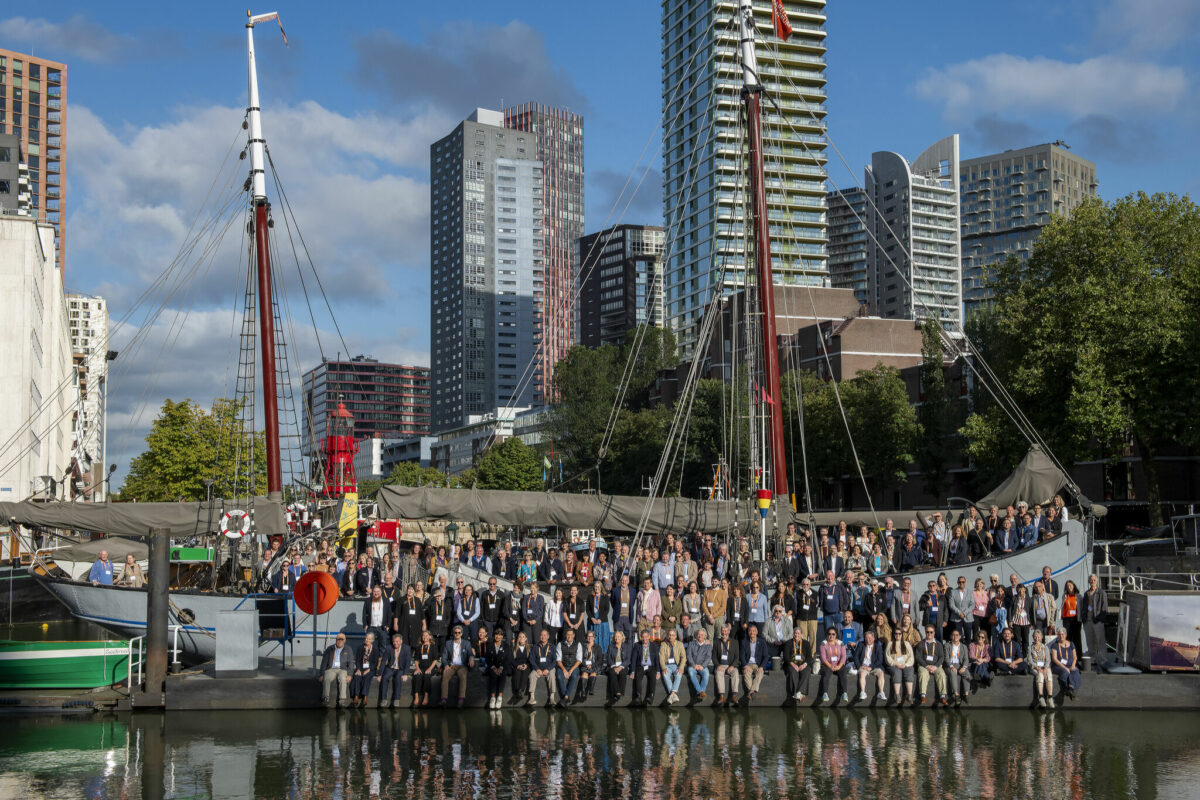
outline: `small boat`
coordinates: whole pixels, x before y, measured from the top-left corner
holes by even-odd
[[[0,642],[0,688],[10,689],[53,688],[99,688],[124,682],[128,678],[129,660],[129,642],[124,640],[66,641],[40,641],[34,642],[5,640]]]

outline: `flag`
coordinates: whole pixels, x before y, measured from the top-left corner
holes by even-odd
[[[543,465],[545,469],[551,469],[552,465],[550,460],[548,456],[544,456],[543,461]]]
[[[782,40],[786,41],[790,36],[793,30],[788,18],[787,12],[783,4],[783,0],[773,0],[772,5],[772,19],[774,28],[777,36]]]

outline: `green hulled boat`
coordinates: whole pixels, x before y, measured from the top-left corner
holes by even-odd
[[[109,686],[126,680],[128,673],[128,642],[122,640],[100,641],[51,641],[35,642],[3,640],[0,644],[0,688],[93,688]]]

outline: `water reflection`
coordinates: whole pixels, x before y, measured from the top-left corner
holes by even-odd
[[[0,797],[115,797],[324,798],[421,797],[679,798],[734,797],[907,798],[1120,797],[1191,797],[1200,775],[1200,717],[1186,713],[915,713],[903,711],[759,711],[723,713],[683,709],[677,711],[448,713],[222,713],[132,717],[104,720],[13,719],[0,735]]]

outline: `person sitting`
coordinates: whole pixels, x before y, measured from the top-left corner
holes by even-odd
[[[679,702],[678,693],[686,664],[686,651],[678,639],[675,629],[670,629],[667,633],[667,639],[660,645],[659,654],[660,667],[665,688],[668,694],[667,701],[671,705]]]
[[[947,688],[956,705],[969,702],[970,666],[968,647],[962,640],[962,633],[958,628],[954,628],[950,635],[950,641],[945,644],[944,650],[943,669],[946,674]]]
[[[137,563],[133,554],[127,554],[120,576],[117,582],[120,585],[135,588],[142,588],[145,584],[145,580],[143,572],[141,568]]]
[[[845,646],[838,637],[838,628],[831,627],[826,630],[826,641],[820,646],[819,657],[821,667],[820,688],[822,692],[822,702],[830,702],[829,687],[832,678],[834,691],[839,693],[841,702],[848,702],[848,690],[847,686],[848,670],[848,660]]]
[[[1038,707],[1056,708],[1053,697],[1053,679],[1051,671],[1051,656],[1049,647],[1045,644],[1041,630],[1034,630],[1031,635],[1032,639],[1028,654],[1029,658],[1028,663],[1034,678],[1034,686]]]
[[[813,653],[811,643],[803,638],[803,629],[795,627],[792,638],[784,645],[781,659],[784,665],[783,669],[786,679],[786,696],[798,702],[803,702],[806,694],[810,692],[811,671],[813,663]]]
[[[900,636],[894,636],[886,647],[885,657],[891,673],[893,691],[891,701],[902,705],[906,696],[911,701],[915,696],[915,679],[913,651],[910,643]]]
[[[632,706],[646,706],[652,704],[658,678],[660,674],[659,663],[659,646],[653,643],[650,638],[650,633],[648,629],[642,629],[639,635],[641,640],[633,647],[633,679]]]
[[[863,635],[863,640],[855,647],[854,662],[857,666],[859,694],[857,698],[861,701],[867,699],[866,684],[868,678],[874,677],[877,700],[887,701],[886,687],[886,680],[884,669],[886,663],[884,649],[884,645],[878,641],[874,629],[869,629]]]
[[[740,680],[740,649],[737,639],[731,636],[732,630],[730,624],[726,623],[721,626],[718,640],[713,644],[712,661],[714,668],[718,705],[727,705],[738,695]],[[729,685],[729,694],[726,693],[726,681]]]
[[[632,648],[630,644],[626,642],[624,630],[618,629],[614,633],[604,660],[607,674],[606,697],[605,707],[611,707],[623,697],[626,689],[630,667]]]
[[[463,638],[464,628],[459,624],[453,627],[452,638],[443,645],[441,660],[442,673],[441,684],[441,696],[440,705],[444,708],[447,704],[451,682],[457,677],[459,684],[458,708],[465,706],[465,700],[469,670],[474,667],[474,654],[470,643]]]
[[[1027,670],[1024,658],[1024,653],[1020,643],[1016,641],[1013,629],[1009,627],[1003,630],[1000,640],[993,649],[991,667],[994,674],[999,675],[1021,675],[1026,674]]]
[[[1051,664],[1051,670],[1063,686],[1064,694],[1068,699],[1074,699],[1077,691],[1081,688],[1082,676],[1079,667],[1078,653],[1074,643],[1069,640],[1066,627],[1059,627],[1057,631],[1057,640],[1050,646]]]
[[[746,703],[755,698],[760,688],[763,676],[763,671],[768,660],[766,645],[764,640],[758,636],[758,625],[750,624],[747,628],[747,638],[741,648],[743,688],[744,694],[741,702]]]
[[[568,706],[574,701],[577,688],[579,683],[583,659],[583,647],[575,638],[575,629],[567,626],[563,634],[563,641],[559,643],[556,649],[556,676],[559,696],[558,705],[561,709]]]
[[[708,668],[712,659],[713,645],[708,641],[707,632],[703,627],[696,632],[695,638],[686,645],[685,653],[687,666],[686,671],[693,696],[696,700],[703,701],[706,697],[706,691],[710,678]]]
[[[393,633],[391,647],[385,651],[382,662],[383,666],[380,676],[378,707],[399,707],[404,683],[408,681],[412,663],[411,647],[404,643],[401,633]],[[387,700],[389,689],[391,693],[391,699]]]
[[[363,647],[356,655],[354,663],[354,671],[350,684],[351,706],[365,707],[367,698],[369,694],[372,682],[379,674],[382,661],[382,650],[375,645],[375,635],[369,632],[365,635]]]
[[[980,684],[985,687],[990,685],[991,680],[990,665],[992,658],[987,635],[985,631],[981,631],[977,634],[976,641],[969,646],[968,651],[971,666],[972,680],[973,687],[977,688]]]
[[[927,695],[929,680],[933,679],[939,695],[939,703],[943,706],[948,705],[946,693],[946,678],[942,668],[944,661],[944,653],[942,645],[936,636],[936,627],[928,624],[925,628],[925,638],[913,652],[916,660],[918,699],[913,705],[923,705]]]
[[[320,679],[322,683],[322,698],[326,707],[331,707],[335,704],[340,707],[346,706],[351,673],[355,667],[355,652],[346,642],[346,633],[338,632],[335,637],[335,642],[327,647],[323,653],[320,671]]]

